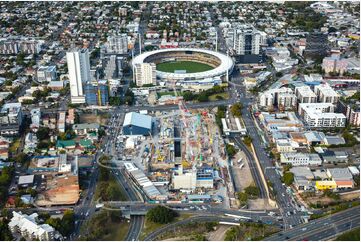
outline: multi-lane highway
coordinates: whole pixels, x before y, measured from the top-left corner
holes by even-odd
[[[360,226],[360,207],[355,207],[314,221],[310,221],[309,223],[298,226],[292,229],[285,232],[281,232],[271,236],[265,239],[271,241],[277,241],[288,240],[295,241],[308,240],[313,241],[330,240],[340,234],[358,227]]]
[[[329,240],[344,232],[351,230],[360,226],[360,218],[359,207],[355,207],[327,217],[318,219],[298,226],[285,232],[279,232],[263,240],[272,241],[278,241],[289,240],[294,241],[309,240],[314,241]],[[150,233],[145,239],[147,241],[155,240],[159,236],[164,233],[185,224],[193,222],[198,222],[221,221],[233,223],[237,222],[234,218],[226,217],[219,215],[204,214],[202,215],[194,216],[187,219],[164,226]]]
[[[109,154],[113,157],[117,156],[116,155],[115,145],[117,142],[117,138],[119,134],[121,129],[121,125],[123,122],[125,113],[120,108],[115,111],[110,119],[110,130],[109,138],[106,147],[107,154]],[[127,180],[127,177],[122,169],[114,168],[112,171],[117,181],[122,188],[129,201],[142,201],[142,199],[133,186],[131,181]],[[130,223],[130,227],[125,240],[130,241],[134,240],[138,240],[144,221],[144,216],[131,216]],[[115,163],[111,164],[116,167]]]
[[[238,101],[243,104],[242,115],[247,131],[248,135],[252,138],[252,142],[255,150],[256,155],[258,159],[264,175],[269,180],[273,183],[273,188],[276,192],[276,200],[279,207],[280,211],[284,218],[285,225],[285,229],[288,227],[297,225],[303,222],[301,218],[303,214],[297,210],[299,210],[298,205],[293,202],[293,198],[287,193],[286,188],[282,183],[279,175],[274,168],[272,161],[268,156],[267,152],[265,148],[266,144],[263,143],[256,125],[256,121],[250,109],[252,102],[251,98],[247,97],[247,93],[244,87],[241,83],[242,78],[240,77],[239,72],[234,72],[230,83],[228,84],[232,87],[230,89],[243,94]],[[260,175],[256,176],[260,179]],[[263,183],[260,180],[259,183]],[[233,98],[230,100],[233,101]]]

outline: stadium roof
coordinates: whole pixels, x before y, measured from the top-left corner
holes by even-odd
[[[134,112],[129,112],[131,113],[126,113],[124,121],[123,126],[127,126],[130,125],[151,129],[152,123],[152,117],[148,115],[141,114]]]
[[[165,49],[157,50],[146,52],[137,56],[133,59],[132,64],[134,66],[138,64],[144,63],[144,60],[148,57],[152,55],[157,54],[164,52],[168,52],[187,51],[199,52],[207,54],[212,55],[220,60],[221,64],[213,69],[208,71],[201,72],[195,73],[172,73],[157,71],[157,75],[159,78],[179,80],[192,79],[201,79],[209,77],[215,77],[224,75],[227,71],[232,69],[234,65],[234,61],[230,57],[223,54],[222,53],[209,50],[192,48],[172,48],[170,49]]]

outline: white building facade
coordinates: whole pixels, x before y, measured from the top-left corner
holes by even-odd
[[[67,55],[67,61],[69,77],[70,84],[71,100],[72,103],[85,103],[85,98],[83,90],[83,84],[87,82],[91,81],[90,72],[89,54],[87,49],[76,50],[78,51],[67,52],[66,57]]]
[[[135,65],[135,81],[137,86],[142,86],[147,84],[151,84],[155,85],[156,83],[156,65],[153,63],[141,63],[143,64],[139,64]]]

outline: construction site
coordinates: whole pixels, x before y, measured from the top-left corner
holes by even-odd
[[[190,110],[180,101],[178,110],[174,110],[167,112],[162,112],[158,111],[154,113],[153,126],[151,135],[147,136],[139,136],[129,135],[124,137],[125,151],[123,160],[127,160],[126,157],[133,157],[132,162],[145,174],[158,190],[160,195],[153,196],[151,199],[159,200],[178,201],[191,200],[195,199],[200,201],[205,200],[221,201],[228,200],[228,194],[234,194],[233,186],[229,187],[230,181],[227,158],[225,151],[225,145],[220,134],[221,133],[215,121],[215,115],[207,109],[194,109]],[[138,185],[145,191],[146,189],[140,185],[142,181],[138,181]],[[135,145],[127,145],[129,139]],[[133,171],[131,169],[128,172],[131,177]],[[196,199],[193,195],[197,195]]]

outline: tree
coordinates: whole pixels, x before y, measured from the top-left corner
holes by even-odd
[[[101,166],[99,168],[99,181],[108,181],[110,177],[109,174],[109,170]],[[100,157],[99,161],[100,163],[102,162]]]
[[[235,116],[240,118],[242,114],[242,109],[243,107],[241,103],[237,103],[231,106],[231,113]]]
[[[197,98],[198,101],[201,102],[207,102],[209,99],[207,94],[202,92],[202,93],[199,94]]]
[[[240,205],[243,206],[247,204],[248,198],[248,194],[244,192],[239,192],[238,194],[238,198],[240,202]]]
[[[40,140],[46,140],[50,138],[49,133],[50,133],[50,129],[46,127],[40,127],[37,132],[36,135],[39,141]]]
[[[192,92],[188,91],[186,91],[182,93],[183,99],[186,101],[190,101],[194,99],[195,97],[195,96]]]
[[[231,158],[233,158],[236,153],[237,153],[237,149],[232,145],[230,144],[226,144],[226,149],[227,155]]]
[[[276,75],[277,79],[278,78],[282,77],[282,72],[277,72]]]
[[[64,213],[61,223],[62,223],[61,230],[62,235],[68,236],[72,233],[75,223],[74,211],[70,210],[66,210]]]
[[[19,53],[16,58],[16,64],[19,65],[24,65],[24,61],[25,55],[24,53]]]
[[[239,230],[239,226],[235,227],[233,227],[226,232],[224,240],[227,241],[234,241],[238,240],[239,232],[240,232]]]
[[[248,136],[245,136],[243,141],[246,145],[250,146],[252,142],[252,138],[251,137],[247,135]]]
[[[0,240],[3,241],[12,241],[13,239],[13,237],[11,231],[9,229],[8,225],[8,221],[6,221],[6,219],[0,221]]]
[[[15,162],[23,164],[27,162],[28,160],[29,162],[29,156],[28,158],[27,154],[21,152],[21,154],[20,152],[17,156],[16,154],[14,161],[15,159]]]
[[[171,222],[175,219],[174,218],[178,216],[178,214],[174,211],[173,210],[163,206],[158,205],[158,206],[155,207],[150,209],[147,213],[146,216],[147,219],[155,223],[166,224]]]
[[[112,183],[110,183],[106,189],[106,195],[107,199],[111,201],[116,199],[116,198],[118,194],[118,189],[116,184]]]
[[[45,223],[49,224],[50,225],[60,232],[63,236],[69,236],[72,232],[75,224],[75,220],[74,213],[72,210],[66,210],[63,215],[62,219],[58,218],[48,218]]]
[[[284,183],[288,186],[292,184],[294,180],[294,174],[291,172],[285,172],[282,179]]]
[[[253,185],[251,185],[245,188],[245,192],[251,199],[255,199],[255,198],[259,197],[260,193],[260,192],[259,188]]]

